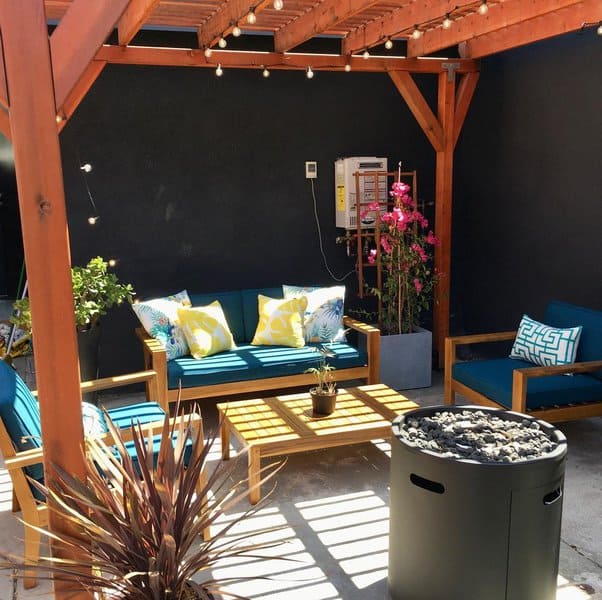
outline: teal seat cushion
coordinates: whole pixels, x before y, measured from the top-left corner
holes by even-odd
[[[169,389],[177,389],[180,379],[183,387],[191,387],[299,374],[318,363],[319,355],[315,348],[321,344],[311,344],[301,348],[292,348],[280,346],[262,346],[240,345],[237,350],[224,352],[198,360],[191,357],[182,357],[167,362]],[[341,369],[367,365],[367,353],[343,342],[325,345],[335,355],[327,361],[336,368]]]
[[[583,326],[576,356],[576,362],[582,362],[602,360],[602,311],[595,310],[558,301],[551,301],[547,307],[543,321],[548,325],[565,328],[579,326]],[[602,370],[591,374],[598,379],[602,380]]]
[[[512,406],[512,381],[514,369],[533,368],[533,364],[525,361],[507,358],[459,362],[453,366],[452,373],[453,378],[459,382],[508,408]],[[598,402],[602,401],[602,381],[588,375],[579,375],[569,376],[559,375],[529,379],[527,390],[527,409],[535,409],[541,407],[560,406],[576,403]]]
[[[282,299],[283,295],[282,286],[278,287],[261,288],[241,290],[242,300],[244,325],[245,333],[244,342],[248,343],[252,341],[256,331],[259,319],[258,312],[258,295],[260,294],[271,298]]]
[[[219,301],[227,320],[230,329],[233,335],[235,343],[241,343],[249,341],[246,336],[243,318],[243,313],[242,296],[240,291],[228,291],[224,292],[208,293],[196,294],[188,294],[193,307],[202,306],[206,306],[215,300]]]

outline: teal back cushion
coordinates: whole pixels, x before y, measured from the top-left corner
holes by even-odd
[[[254,336],[259,321],[258,312],[258,300],[257,298],[259,294],[272,298],[279,299],[283,299],[283,291],[281,286],[277,287],[248,289],[242,291],[242,297],[245,333],[245,342],[251,342]]]
[[[219,301],[227,320],[230,329],[233,335],[235,343],[241,343],[246,341],[243,318],[242,299],[240,291],[225,291],[227,292],[206,293],[198,294],[194,293],[189,295],[193,307],[206,306],[215,300]]]
[[[544,323],[551,326],[564,328],[582,326],[582,330],[577,351],[576,362],[598,361],[602,359],[602,311],[595,310],[558,301],[553,301],[548,304],[544,317]],[[591,374],[598,379],[602,379],[602,370]]]
[[[18,374],[8,365],[0,359],[0,416],[17,451],[22,451],[41,447],[41,427],[38,403]],[[42,480],[43,476],[43,467],[40,463],[26,468],[27,472],[33,479]]]

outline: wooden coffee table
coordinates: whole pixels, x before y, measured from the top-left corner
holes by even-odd
[[[249,501],[254,505],[260,500],[260,465],[262,457],[281,455],[390,438],[392,420],[400,414],[419,406],[383,384],[377,384],[339,390],[335,412],[329,416],[313,416],[311,399],[308,393],[271,397],[216,404],[222,425],[221,430],[222,457],[228,459],[231,432],[248,450]]]

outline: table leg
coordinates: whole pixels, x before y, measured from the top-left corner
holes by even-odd
[[[229,460],[230,456],[230,429],[229,424],[225,418],[220,413],[221,423],[220,432],[222,452],[222,460]]]
[[[261,465],[260,448],[258,447],[250,446],[248,450],[248,476],[250,493],[249,494],[249,501],[253,506],[259,502],[261,494],[259,482],[260,482],[260,471]]]

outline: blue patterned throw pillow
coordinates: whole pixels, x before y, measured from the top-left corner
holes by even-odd
[[[343,323],[345,286],[321,287],[310,287],[282,285],[284,298],[297,298],[303,296],[307,297],[307,307],[305,311],[304,325],[305,339],[306,343],[317,342],[337,342],[346,341]]]
[[[82,402],[82,417],[84,436],[100,436],[108,432],[108,429],[102,409],[88,402]]]
[[[574,363],[582,328],[581,326],[563,329],[551,327],[534,320],[523,314],[518,330],[517,335],[510,354],[510,358],[521,359],[542,366],[552,366]]]
[[[160,342],[166,348],[167,360],[171,360],[189,354],[189,349],[184,332],[179,326],[178,315],[178,309],[184,307],[190,307],[191,303],[187,291],[183,290],[175,295],[132,304],[133,309],[147,333]]]

